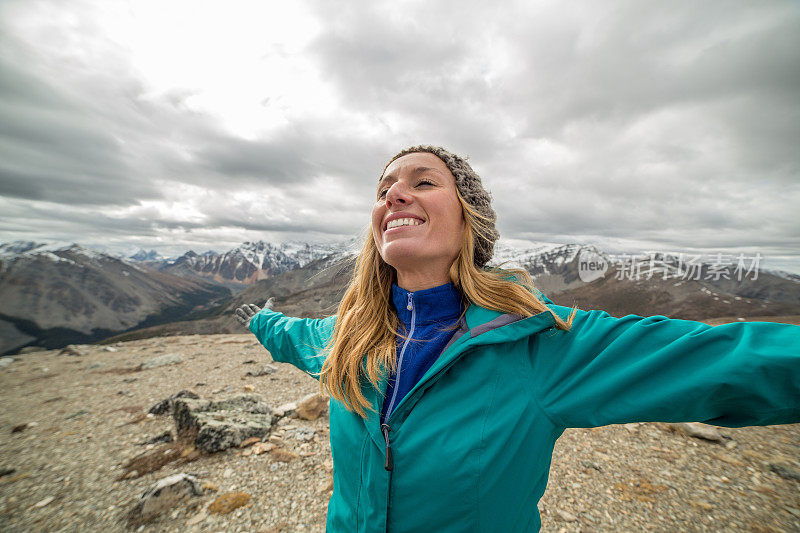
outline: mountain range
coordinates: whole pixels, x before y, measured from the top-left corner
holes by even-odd
[[[300,268],[313,261],[342,250],[354,250],[355,239],[343,242],[331,244],[318,244],[294,242],[275,244],[262,241],[244,243],[224,253],[209,251],[199,254],[191,250],[179,257],[173,259],[161,258],[152,249],[149,253],[141,250],[127,258],[161,271],[183,276],[203,278],[225,286],[236,292],[257,281],[267,279],[275,275]]]
[[[184,316],[230,296],[228,289],[201,279],[193,279],[155,270],[77,245],[57,246],[18,242],[0,245],[0,354],[28,345],[56,348],[69,343],[92,342],[129,329],[162,323],[165,317],[178,313]]]
[[[353,240],[332,244],[247,242],[225,253],[190,251],[175,259],[163,258],[153,251],[140,251],[127,258],[114,257],[75,245],[45,245],[23,241],[0,245],[0,353],[11,353],[27,345],[55,347],[71,342],[90,342],[104,338],[127,339],[176,334],[240,332],[242,327],[232,318],[234,309],[245,302],[261,304],[269,297],[277,297],[275,308],[291,316],[318,317],[333,314],[352,274],[357,242]],[[522,247],[499,242],[491,264],[524,268],[533,276],[536,286],[560,305],[605,310],[613,315],[661,315],[694,320],[789,316],[800,315],[800,275],[761,270],[739,281],[730,269],[726,278],[713,263],[699,263],[690,276],[674,258],[661,256],[629,259],[627,263],[590,245],[534,243]],[[606,269],[587,282],[585,270],[588,256]]]

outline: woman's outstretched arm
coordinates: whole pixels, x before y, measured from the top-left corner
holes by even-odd
[[[306,319],[287,317],[281,313],[269,309],[271,303],[269,300],[263,309],[251,304],[239,307],[235,312],[238,320],[244,324],[270,353],[275,361],[290,363],[317,379],[324,360],[321,351],[327,344],[333,331],[336,316],[328,317],[324,319]]]
[[[537,397],[544,411],[555,421],[566,427],[589,427],[637,421],[689,422],[696,421],[732,427],[800,422],[800,326],[765,322],[741,322],[712,327],[702,323],[656,316],[646,318],[632,315],[617,319],[602,311],[578,311],[571,330],[544,332],[533,339],[530,364]],[[564,317],[571,310],[558,306],[551,307]]]

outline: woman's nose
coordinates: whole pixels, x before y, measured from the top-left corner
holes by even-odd
[[[410,204],[413,200],[410,194],[408,187],[399,181],[393,184],[386,193],[386,203],[387,207],[391,207],[394,204],[398,204],[405,205]]]

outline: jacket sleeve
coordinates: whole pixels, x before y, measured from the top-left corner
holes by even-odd
[[[694,421],[732,427],[800,422],[800,326],[765,322],[741,322],[712,327],[699,322],[673,319],[661,316],[643,317],[632,315],[617,319],[602,311],[577,311],[571,331],[550,330],[533,337],[531,365],[537,398],[544,412],[556,423],[566,427],[589,427],[637,421],[683,422]],[[570,309],[553,305],[552,309],[565,319]]]
[[[250,331],[255,334],[260,343],[268,350],[275,361],[290,363],[317,379],[324,360],[320,352],[327,344],[333,332],[335,316],[328,317],[324,319],[304,319],[285,316],[281,313],[267,309],[263,309],[252,318],[249,325]]]

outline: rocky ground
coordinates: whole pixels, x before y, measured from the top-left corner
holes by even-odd
[[[175,437],[175,422],[169,414],[147,416],[149,408],[181,390],[189,389],[206,399],[220,399],[241,392],[260,394],[274,408],[316,392],[318,382],[286,364],[269,368],[269,356],[250,334],[156,338],[102,346],[77,346],[77,355],[59,355],[59,351],[27,353],[0,368],[0,531],[323,531],[332,482],[327,414],[311,420],[287,416],[275,420],[267,441],[207,454],[177,441],[159,442],[155,438],[167,432]],[[800,425],[732,429],[720,428],[715,442],[687,435],[671,425],[652,423],[567,431],[557,444],[547,492],[540,505],[544,531],[800,531]],[[136,514],[139,498],[161,479],[180,472],[193,475],[202,494],[175,501],[164,514],[144,519]]]

